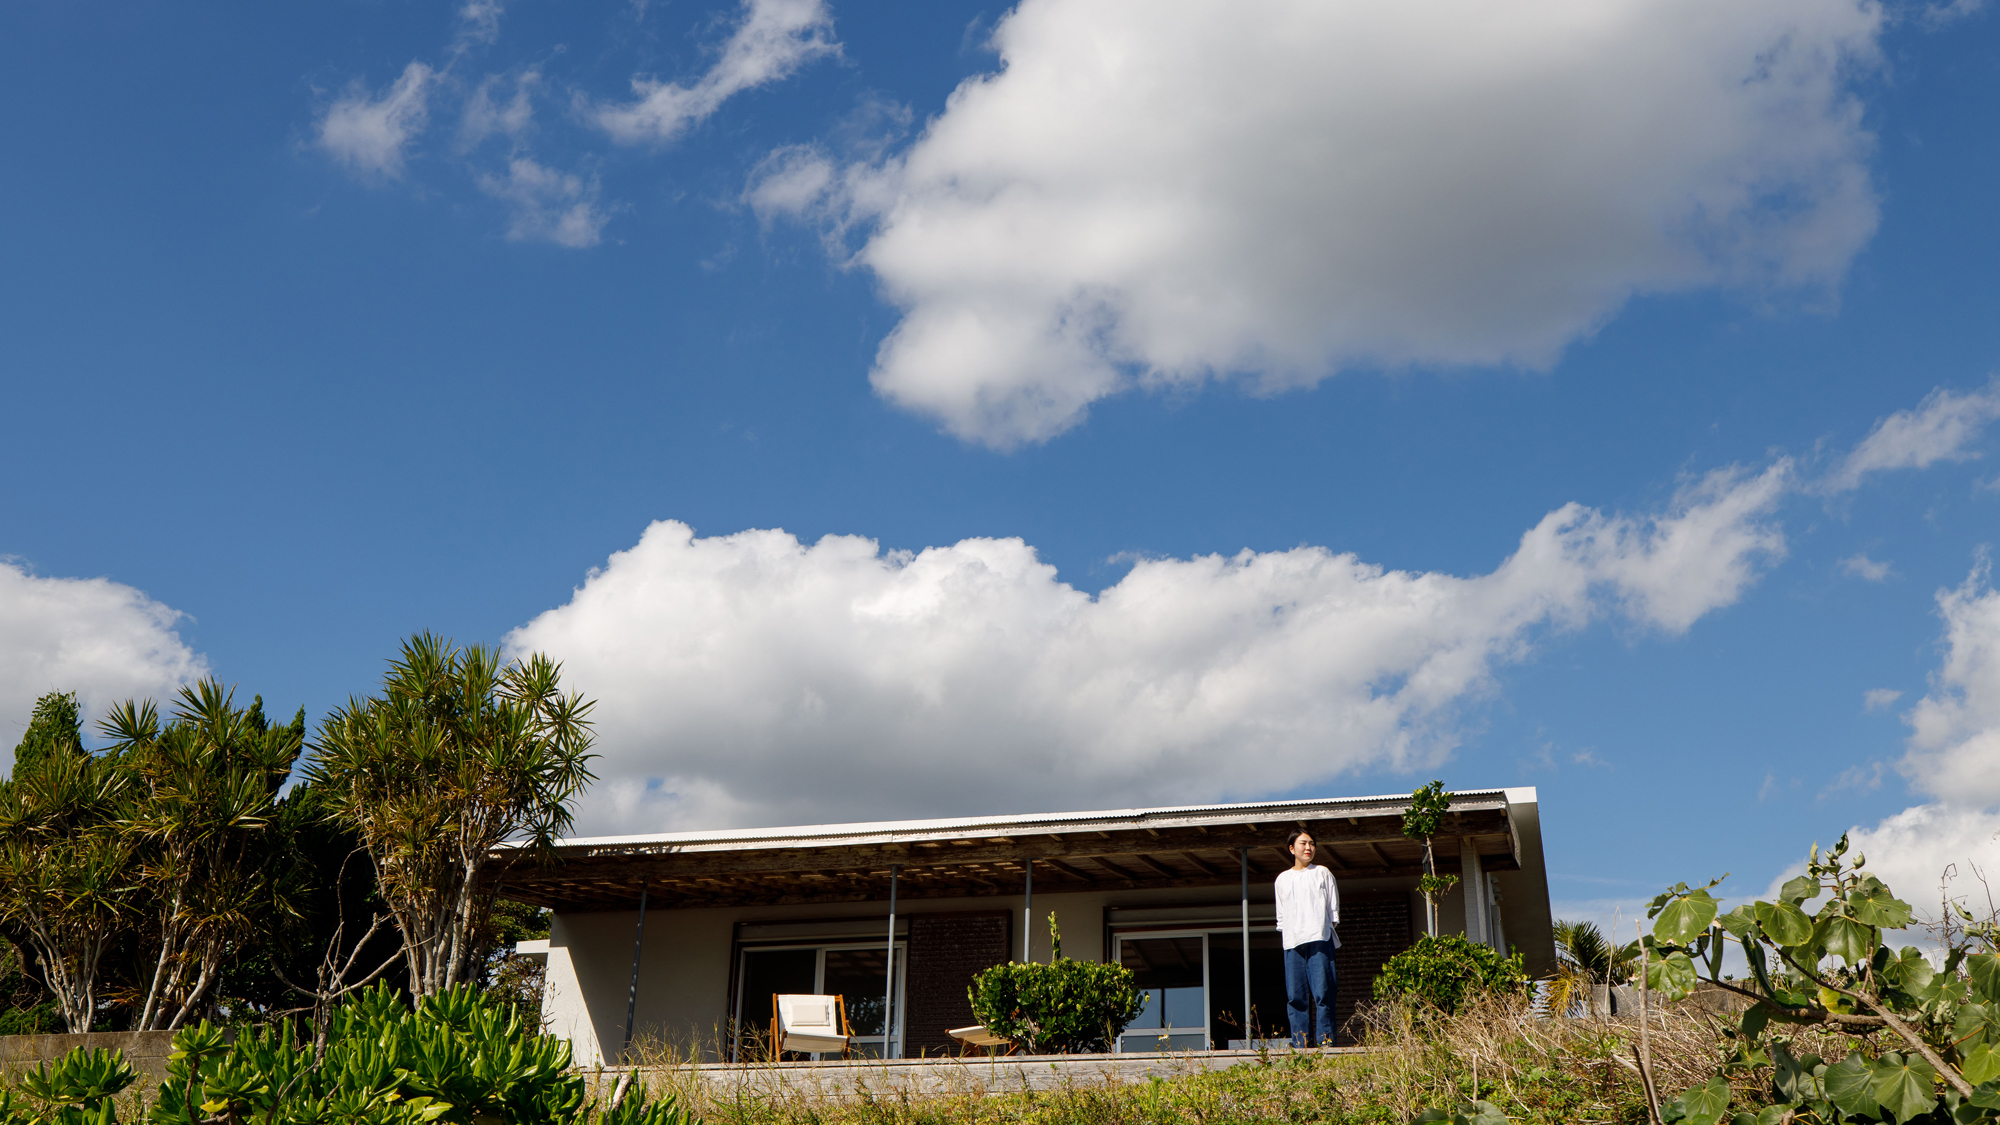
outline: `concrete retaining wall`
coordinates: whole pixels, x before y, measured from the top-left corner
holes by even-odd
[[[692,1074],[720,1094],[742,1097],[785,1096],[840,1099],[926,1094],[1007,1092],[1115,1085],[1265,1063],[1297,1053],[1332,1056],[1369,1054],[1371,1049],[1345,1047],[1306,1050],[1238,1051],[943,1058],[888,1060],[863,1059],[771,1064],[712,1064],[692,1068]],[[691,1075],[686,1068],[606,1068],[594,1074],[593,1086],[608,1096],[621,1074],[630,1073],[651,1089],[682,1087]]]
[[[78,1046],[90,1050],[103,1048],[120,1051],[140,1076],[139,1087],[150,1089],[164,1080],[173,1032],[121,1032],[0,1036],[0,1074],[10,1077],[45,1062],[56,1061]]]

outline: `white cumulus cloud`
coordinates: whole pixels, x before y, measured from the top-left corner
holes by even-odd
[[[1528,0],[1502,5],[1466,0],[1357,4],[1302,0],[1023,0],[993,31],[1000,69],[965,81],[907,151],[874,167],[837,169],[825,153],[794,151],[768,168],[786,181],[748,194],[766,210],[866,224],[869,235],[853,261],[870,270],[904,317],[880,348],[872,378],[878,392],[963,437],[1001,447],[1046,439],[1078,423],[1091,402],[1126,389],[1238,377],[1260,392],[1308,384],[1350,365],[1544,365],[1637,294],[1712,285],[1831,285],[1877,226],[1867,162],[1872,143],[1844,77],[1874,59],[1882,9],[1868,0]],[[801,200],[816,177],[826,194]]]
[[[1919,921],[1939,918],[1946,892],[1981,916],[1987,910],[1986,893],[1979,883],[1979,876],[2000,877],[2000,818],[1980,810],[1939,802],[1912,806],[1872,826],[1856,826],[1848,832],[1850,860],[1858,855],[1866,860],[1865,869],[1884,881],[1898,896],[1916,908]],[[1774,899],[1785,881],[1806,872],[1803,856],[1773,879],[1761,897]],[[1890,944],[1924,942],[1923,932],[1912,928]],[[1823,849],[1836,842],[1830,839],[1816,841]]]
[[[1871,432],[1821,485],[1828,492],[1843,492],[1855,489],[1869,473],[1909,468],[1922,469],[1942,461],[1965,461],[1979,456],[1970,446],[1981,437],[1987,424],[2000,415],[2000,381],[1980,391],[1957,392],[1937,387],[1914,408],[1896,412],[1878,422]]]
[[[1937,916],[1940,881],[1948,871],[1955,875],[1952,894],[1973,894],[1975,909],[1984,909],[1984,892],[1975,885],[1975,869],[2000,878],[2000,737],[2000,592],[1990,588],[1988,567],[1983,560],[1959,587],[1940,591],[1936,599],[1944,625],[1944,658],[1927,694],[1904,716],[1912,730],[1901,769],[1917,789],[1933,798],[1870,826],[1856,826],[1850,831],[1851,844],[1868,857],[1869,866],[1905,899]],[[1869,709],[1893,703],[1901,693],[1881,688],[1866,694]],[[1772,884],[1804,871],[1795,865]]]
[[[832,17],[823,0],[743,0],[743,17],[712,67],[692,84],[668,83],[644,77],[631,81],[635,100],[621,104],[587,106],[587,115],[616,141],[633,144],[665,142],[714,113],[730,96],[787,78],[811,60],[840,51],[832,35]]]
[[[1945,657],[1928,694],[1907,715],[1912,731],[1904,771],[1923,790],[1958,804],[1977,807],[2000,804],[2000,594],[1988,586],[1989,569],[1983,561],[1958,588],[1938,592],[1937,603],[1945,625]]]
[[[685,523],[662,521],[592,574],[568,601],[509,634],[510,651],[541,650],[564,662],[566,682],[596,699],[602,761],[584,831],[660,829],[671,824],[777,823],[916,813],[1011,811],[1251,795],[1323,781],[1355,769],[1432,762],[1456,745],[1464,707],[1491,693],[1495,667],[1527,656],[1538,634],[1610,613],[1671,633],[1732,600],[1785,545],[1768,512],[1788,484],[1787,464],[1757,474],[1721,471],[1687,489],[1664,514],[1640,519],[1569,505],[1545,516],[1493,572],[1469,577],[1385,569],[1321,547],[1144,561],[1095,598],[1068,585],[1020,539],[972,539],[908,554],[850,535],[805,544],[777,529],[700,539]]]
[[[403,174],[406,147],[427,125],[429,91],[436,75],[430,66],[413,60],[389,90],[377,97],[358,78],[351,83],[345,93],[327,106],[318,123],[318,145],[335,159],[365,177],[396,179]]]
[[[173,629],[182,614],[130,587],[103,578],[85,579],[37,576],[16,563],[0,561],[0,755],[9,755],[26,726],[36,697],[51,691],[76,691],[88,714],[129,697],[162,696],[175,686],[208,673],[207,663],[184,644]]]
[[[599,204],[600,187],[596,178],[556,171],[524,156],[510,160],[506,176],[483,174],[477,180],[483,192],[508,204],[511,218],[507,237],[518,240],[543,241],[578,249],[598,244],[602,228],[609,216]]]

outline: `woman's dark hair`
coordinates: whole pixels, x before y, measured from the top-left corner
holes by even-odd
[[[1286,847],[1288,851],[1294,846],[1299,837],[1304,836],[1310,837],[1311,833],[1303,828],[1293,830],[1286,836]]]

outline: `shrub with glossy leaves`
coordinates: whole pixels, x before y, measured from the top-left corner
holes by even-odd
[[[118,1052],[101,1049],[86,1050],[78,1046],[54,1063],[44,1063],[20,1076],[15,1090],[0,1093],[0,1121],[10,1125],[115,1125],[114,1098],[137,1081],[137,1074]]]
[[[1117,1035],[1138,1016],[1144,1004],[1132,970],[1120,965],[1063,958],[1054,913],[1049,914],[1053,956],[1048,964],[1007,962],[979,972],[968,992],[974,1014],[991,1033],[1010,1039],[1031,1053],[1073,1053],[1108,1052]]]
[[[1488,946],[1454,935],[1421,938],[1416,944],[1391,958],[1373,981],[1373,993],[1376,999],[1406,998],[1421,1001],[1445,1012],[1456,1012],[1468,997],[1482,990],[1506,994],[1519,993],[1527,988],[1527,977],[1520,955],[1503,956]]]
[[[423,999],[414,1007],[380,984],[334,1010],[322,1056],[316,1058],[288,1021],[229,1037],[207,1021],[176,1034],[165,1080],[147,1116],[148,1125],[659,1125],[685,1125],[686,1116],[672,1099],[648,1102],[642,1087],[633,1087],[615,1108],[592,1112],[584,1076],[572,1070],[569,1044],[525,1026],[517,1010],[461,986]],[[114,1052],[78,1052],[21,1080],[22,1101],[0,1095],[0,1125],[117,1125],[114,1097],[133,1082],[133,1072]]]

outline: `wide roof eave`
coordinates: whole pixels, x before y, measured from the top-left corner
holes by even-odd
[[[984,837],[1160,827],[1343,817],[1402,815],[1410,799],[1407,793],[1359,797],[1288,800],[1074,812],[851,823],[570,838],[557,842],[558,851],[598,852],[796,847],[805,844],[858,844],[976,836]],[[1532,797],[1532,790],[1497,788],[1452,791],[1453,809],[1506,807]]]

